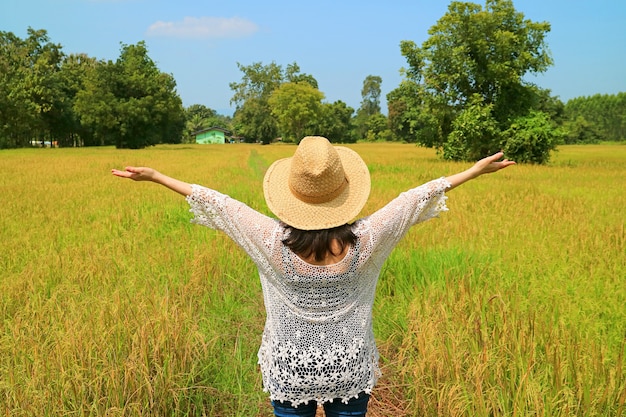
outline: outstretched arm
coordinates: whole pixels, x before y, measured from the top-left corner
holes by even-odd
[[[516,162],[506,159],[499,161],[503,155],[502,151],[482,159],[474,164],[472,167],[460,173],[455,174],[448,177],[446,179],[451,185],[448,190],[455,188],[464,183],[481,175],[495,172],[514,164]]]
[[[135,181],[150,181],[164,186],[184,196],[192,195],[191,185],[187,183],[167,176],[151,168],[145,167],[127,167],[123,170],[112,169],[112,174],[118,177],[131,179]]]

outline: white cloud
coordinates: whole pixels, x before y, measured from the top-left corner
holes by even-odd
[[[230,18],[212,17],[186,17],[181,21],[171,22],[157,21],[148,28],[147,34],[151,36],[160,36],[197,39],[236,38],[246,37],[254,33],[258,30],[258,26],[254,23],[248,20],[237,17]]]

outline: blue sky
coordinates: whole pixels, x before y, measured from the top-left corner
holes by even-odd
[[[85,53],[95,58],[115,60],[119,55],[120,43],[131,44],[145,40],[150,54],[161,71],[173,74],[184,105],[203,104],[223,114],[231,114],[229,83],[242,80],[237,64],[276,63],[284,67],[296,61],[302,72],[315,76],[327,102],[341,100],[356,109],[360,106],[362,81],[370,74],[382,77],[383,107],[385,111],[384,95],[399,85],[401,78],[398,70],[407,65],[399,50],[400,40],[412,40],[420,45],[428,36],[427,30],[447,11],[449,0],[333,0],[307,2],[264,0],[0,0],[0,29],[24,38],[28,27],[47,30],[51,41],[61,44],[65,53]],[[614,94],[626,90],[626,0],[514,0],[515,8],[533,21],[549,21],[552,26],[547,42],[555,63],[546,73],[529,79],[565,101],[571,98],[596,94]]]

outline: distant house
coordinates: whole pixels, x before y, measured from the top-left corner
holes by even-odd
[[[201,144],[220,144],[229,143],[225,136],[230,136],[232,133],[225,129],[217,127],[211,127],[193,133],[196,143]]]
[[[56,141],[46,141],[42,140],[38,141],[36,140],[31,140],[30,143],[32,147],[37,147],[54,148],[58,147],[58,142]]]

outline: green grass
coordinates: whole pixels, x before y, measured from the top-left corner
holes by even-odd
[[[30,149],[0,151],[0,414],[8,416],[271,416],[267,395],[262,392],[256,357],[265,315],[255,267],[225,235],[189,223],[188,206],[181,197],[151,184],[138,184],[112,177],[109,169],[129,165],[149,165],[175,177],[216,188],[268,214],[261,188],[263,173],[272,160],[293,154],[294,146],[213,145],[205,146],[161,146],[139,151],[103,149]],[[520,165],[470,183],[450,193],[447,213],[410,231],[383,268],[374,309],[375,327],[385,373],[371,400],[372,416],[626,416],[626,251],[625,247],[626,147],[617,145],[563,146],[548,166]],[[468,165],[437,160],[433,151],[397,144],[353,144],[372,172],[372,195],[362,214],[371,213],[402,191],[436,177],[453,173]]]

